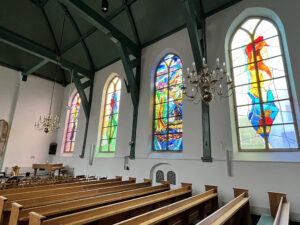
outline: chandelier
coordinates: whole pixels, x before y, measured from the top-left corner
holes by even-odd
[[[60,127],[60,120],[59,116],[55,115],[56,116],[51,115],[53,99],[55,89],[56,81],[56,76],[58,72],[59,62],[60,58],[59,51],[57,53],[56,61],[56,65],[54,81],[52,89],[52,93],[51,98],[49,112],[47,115],[41,116],[39,118],[37,122],[35,122],[34,127],[34,128],[47,134],[47,133],[52,132],[56,132]],[[62,45],[64,30],[66,16],[66,12],[65,10],[62,26],[60,41],[58,50],[59,49],[61,49]]]
[[[223,68],[220,67],[219,58],[216,59],[216,67],[214,70],[210,71],[206,62],[205,58],[203,58],[203,63],[201,71],[197,72],[195,62],[193,62],[191,71],[187,67],[187,75],[186,77],[188,82],[191,87],[191,91],[188,92],[187,87],[185,83],[185,79],[183,77],[183,93],[187,98],[189,100],[195,103],[199,103],[201,100],[207,103],[211,102],[216,96],[223,97],[228,97],[232,95],[233,85],[231,78],[227,72],[225,62],[223,64]],[[226,78],[226,83],[227,89],[223,89],[225,85],[223,85]]]

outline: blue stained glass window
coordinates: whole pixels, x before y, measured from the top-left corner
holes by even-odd
[[[161,61],[158,66],[154,80],[155,84],[154,118],[153,125],[153,151],[182,151],[182,64],[181,59],[177,56],[173,54],[167,54]]]
[[[240,25],[232,38],[230,51],[232,74],[235,89],[234,93],[235,113],[237,120],[237,127],[239,150],[260,150],[265,151],[286,149],[299,149],[298,138],[299,136],[290,91],[288,78],[285,66],[285,60],[281,45],[281,38],[278,30],[272,21],[262,18],[249,18]]]

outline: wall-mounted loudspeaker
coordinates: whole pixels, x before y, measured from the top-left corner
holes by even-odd
[[[51,155],[55,155],[56,153],[57,147],[57,143],[51,143],[49,147],[49,153],[47,154]]]

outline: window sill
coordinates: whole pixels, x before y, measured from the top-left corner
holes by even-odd
[[[167,152],[162,151],[156,152],[153,151],[148,154],[149,159],[150,158],[154,158],[169,159],[183,159],[183,153],[182,151],[174,152],[167,151]]]
[[[114,158],[115,157],[115,153],[113,152],[109,153],[97,152],[96,154],[95,152],[95,157],[98,158]]]
[[[252,161],[271,162],[300,162],[300,152],[298,151],[296,152],[236,152],[233,157],[233,161]]]

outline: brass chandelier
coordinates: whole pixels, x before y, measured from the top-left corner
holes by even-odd
[[[187,87],[185,83],[185,79],[183,77],[183,93],[187,98],[189,100],[195,103],[199,103],[201,100],[207,103],[211,102],[216,96],[221,97],[228,97],[232,95],[233,85],[231,78],[227,72],[225,63],[224,61],[222,69],[220,66],[219,58],[216,59],[216,68],[211,71],[206,63],[206,59],[204,57],[201,71],[197,72],[195,62],[193,62],[191,71],[187,67],[187,81],[191,87],[191,91],[188,92]],[[227,89],[223,87],[227,85]],[[223,85],[224,82],[226,82],[226,85]]]

